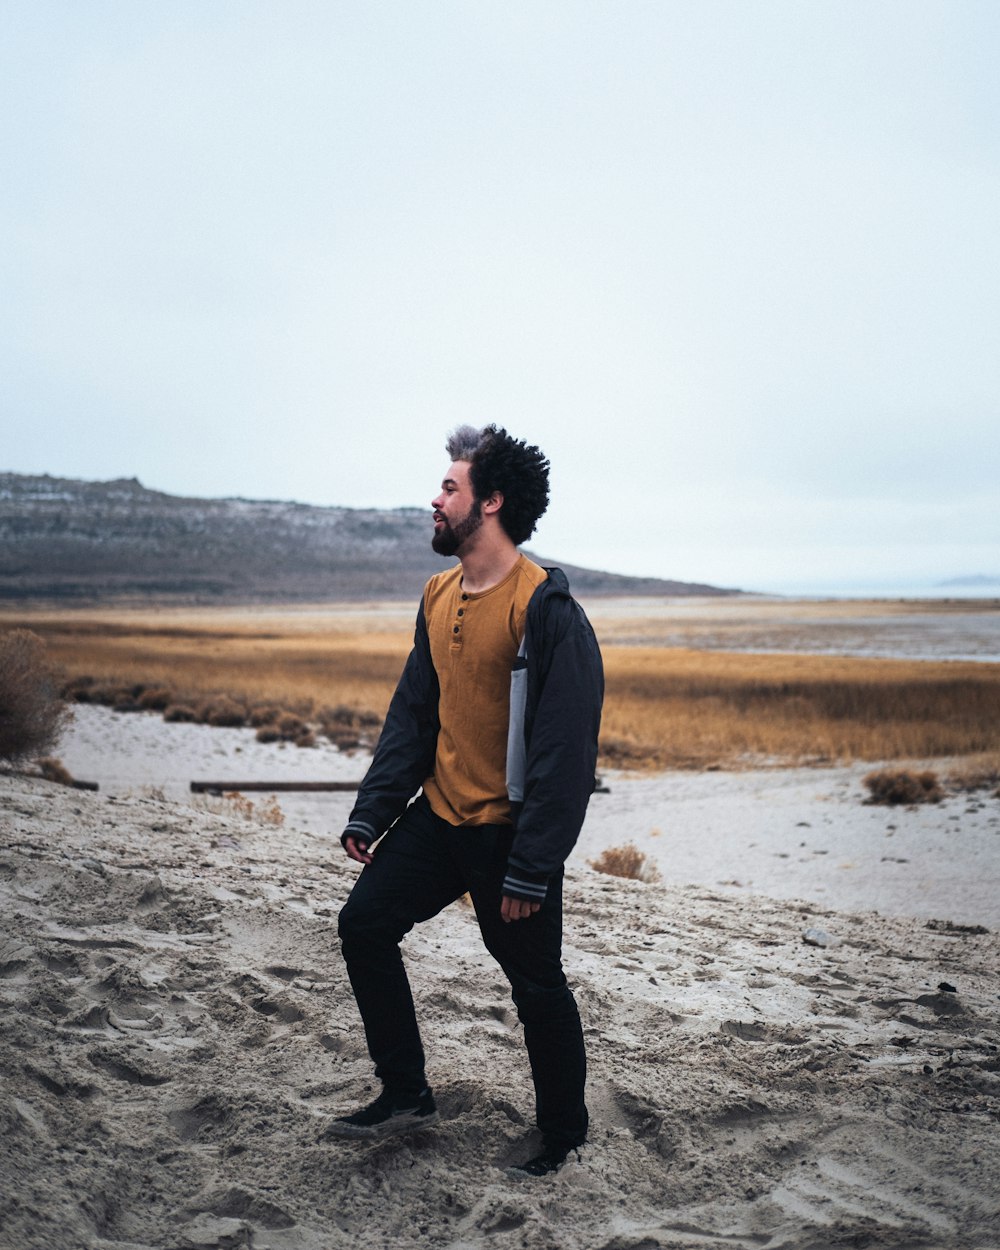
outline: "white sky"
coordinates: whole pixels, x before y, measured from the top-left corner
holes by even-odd
[[[553,503],[531,546],[551,557],[621,571],[764,589],[913,582],[1000,571],[1000,6],[990,0],[392,0],[117,0],[8,0],[0,5],[0,469],[90,478],[137,475],[147,486],[185,495],[237,495],[355,506],[427,505],[446,466],[444,435],[455,423],[496,421],[543,447],[553,462]]]

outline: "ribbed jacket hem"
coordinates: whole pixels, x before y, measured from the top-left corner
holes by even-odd
[[[529,902],[544,902],[547,892],[547,878],[533,878],[528,875],[518,871],[509,872],[505,877],[502,888],[502,894]]]
[[[378,838],[378,831],[368,822],[356,819],[352,819],[345,828],[341,836],[341,843],[345,846],[347,837],[351,837],[357,842],[363,842],[368,845]]]

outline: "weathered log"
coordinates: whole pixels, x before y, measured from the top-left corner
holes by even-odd
[[[249,791],[260,792],[351,792],[359,790],[360,782],[354,781],[239,781],[194,781],[190,781],[190,790],[195,793],[203,793],[218,794]]]

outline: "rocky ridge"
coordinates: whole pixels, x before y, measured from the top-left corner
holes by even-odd
[[[413,598],[443,563],[430,549],[428,514],[423,508],[359,509],[238,498],[205,499],[176,496],[149,489],[134,478],[101,482],[0,472],[0,600],[48,599],[81,601],[159,598],[192,603],[308,602]],[[736,593],[711,586],[658,579],[627,577],[558,563],[566,570],[575,593],[591,595],[713,595]]]

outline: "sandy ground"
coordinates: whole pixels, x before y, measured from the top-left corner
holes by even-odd
[[[481,949],[472,912],[458,904],[408,938],[406,951],[443,1121],[435,1130],[370,1146],[323,1139],[329,1117],[371,1095],[369,1063],[335,939],[335,916],[355,876],[334,840],[351,796],[327,795],[321,811],[288,803],[281,827],[192,803],[185,782],[227,768],[359,777],[364,760],[290,748],[258,758],[244,730],[211,730],[88,709],[59,753],[73,771],[103,783],[96,795],[0,773],[0,1057],[0,1245],[6,1250],[178,1250],[185,1247],[314,1250],[353,1246],[550,1250],[828,1250],[835,1247],[994,1250],[1000,1245],[1000,1001],[996,874],[1000,801],[963,799],[911,813],[864,807],[856,771],[610,778],[610,794],[595,796],[582,845],[567,874],[566,961],[588,1033],[592,1135],[580,1158],[550,1179],[515,1181],[503,1169],[531,1149],[531,1094],[520,1032],[503,979]],[[655,856],[672,883],[654,885],[605,877],[585,864],[599,847],[631,840]]]

